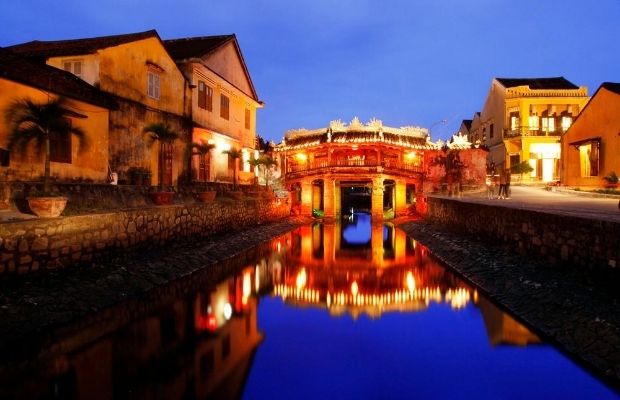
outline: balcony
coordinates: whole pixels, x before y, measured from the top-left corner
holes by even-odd
[[[319,174],[322,174],[328,171],[334,173],[378,173],[382,172],[403,175],[401,174],[423,173],[423,169],[420,164],[403,162],[397,162],[390,160],[384,160],[379,163],[375,160],[333,160],[330,162],[322,160],[300,164],[288,164],[286,173],[289,177]]]
[[[540,129],[541,128],[535,129],[527,127],[522,127],[514,129],[504,129],[504,138],[527,137],[538,136],[536,137],[545,136],[560,136],[564,132],[560,129],[556,129],[552,131]]]

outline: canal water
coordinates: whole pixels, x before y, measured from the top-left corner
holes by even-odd
[[[169,399],[239,398],[259,399],[616,399],[618,395],[440,264],[426,248],[391,225],[371,225],[369,215],[361,213],[338,224],[304,226],[273,240],[251,253],[192,278],[192,284],[176,283],[156,298],[132,300],[131,304],[117,306],[73,328],[54,332],[53,337],[40,340],[40,349],[12,361],[3,360],[0,370],[0,398]]]

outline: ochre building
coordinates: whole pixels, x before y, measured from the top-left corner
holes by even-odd
[[[471,142],[489,147],[488,161],[498,168],[510,168],[525,161],[532,167],[532,172],[522,178],[524,183],[546,182],[560,179],[560,139],[563,133],[567,131],[588,101],[587,88],[577,86],[563,77],[549,78],[494,78],[481,112],[475,114],[469,131]]]
[[[562,179],[563,184],[576,187],[591,188],[610,186],[615,187],[612,183],[605,181],[604,177],[609,176],[613,173],[620,175],[620,83],[604,82],[598,89],[590,101],[571,127],[564,135],[562,139],[563,168]]]
[[[373,119],[367,124],[362,124],[356,117],[348,126],[340,121],[333,121],[325,128],[310,130],[300,129],[287,132],[283,141],[275,147],[287,187],[293,194],[293,208],[302,215],[323,214],[325,218],[345,217],[361,209],[370,210],[374,220],[406,214],[415,203],[421,201],[424,174],[426,170],[425,151],[438,151],[442,145],[430,142],[427,129],[418,127],[395,128],[384,126],[380,120]]]

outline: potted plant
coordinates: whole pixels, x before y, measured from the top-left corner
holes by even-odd
[[[519,178],[519,182],[522,182],[523,176],[523,174],[525,174],[529,173],[533,171],[533,168],[528,161],[523,161],[519,163],[511,166],[511,172],[515,174],[519,174],[520,180]]]
[[[173,130],[168,124],[160,123],[154,123],[147,126],[143,129],[143,133],[148,146],[152,147],[155,142],[159,143],[159,166],[158,170],[159,174],[158,179],[158,187],[157,191],[149,192],[149,196],[156,205],[168,205],[172,203],[175,192],[164,189],[164,167],[163,163],[164,145],[173,145],[176,140],[180,138],[180,134]]]
[[[43,188],[41,192],[31,192],[27,200],[30,208],[38,217],[56,217],[60,215],[66,206],[68,198],[51,192],[50,171],[50,157],[51,151],[50,142],[53,137],[76,136],[80,142],[79,150],[83,152],[86,142],[84,131],[77,127],[72,125],[68,117],[73,114],[67,109],[67,101],[61,97],[42,103],[36,103],[29,99],[23,99],[13,102],[4,113],[9,126],[9,135],[8,144],[9,150],[15,149],[25,154],[30,142],[34,142],[37,152],[44,154]]]
[[[242,198],[242,193],[237,191],[237,160],[242,157],[242,151],[233,148],[229,150],[225,150],[221,153],[227,154],[229,158],[233,161],[233,191],[228,193],[229,196],[238,199]]]
[[[605,186],[607,188],[615,188],[618,186],[619,178],[615,171],[613,171],[607,175],[602,178],[606,181]]]
[[[214,144],[206,143],[189,143],[189,150],[191,155],[198,155],[200,158],[200,163],[205,165],[207,165],[206,158],[210,156],[210,152],[215,146]],[[204,203],[207,202],[211,202],[215,199],[217,191],[213,190],[209,190],[205,189],[195,194],[196,200]],[[205,171],[205,180],[208,180],[208,171]]]

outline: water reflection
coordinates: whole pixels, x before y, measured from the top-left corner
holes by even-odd
[[[428,256],[428,250],[401,231],[389,225],[372,225],[364,213],[352,223],[304,226],[291,233],[286,243],[290,240],[290,246],[279,246],[284,268],[281,275],[274,275],[274,294],[291,303],[320,306],[326,308],[334,315],[349,313],[356,316],[362,313],[378,318],[383,312],[400,311],[413,311],[425,309],[432,302],[449,304],[456,309],[465,307],[471,299],[477,299],[477,292],[450,273],[436,261]]]
[[[363,320],[364,315],[373,320],[392,318],[390,323],[404,331],[408,323],[401,316],[426,314],[438,316],[427,310],[437,307],[465,315],[473,310],[483,315],[476,322],[478,329],[484,325],[491,346],[524,346],[541,343],[539,338],[438,263],[423,246],[390,225],[369,225],[363,216],[343,224],[303,226],[266,244],[262,256],[248,261],[243,259],[203,272],[203,276],[170,285],[151,298],[129,301],[78,325],[79,329],[66,329],[35,356],[29,355],[17,360],[0,359],[0,398],[178,399],[235,398],[242,396],[286,398],[291,393],[308,398],[326,396],[322,391],[299,394],[295,380],[287,381],[281,368],[285,364],[289,373],[299,367],[301,376],[319,373],[307,359],[304,365],[297,351],[306,347],[289,342],[298,339],[312,340],[314,335],[295,334],[293,328],[302,314],[329,332],[332,321]],[[323,356],[318,357],[321,373],[336,375],[335,368],[349,368],[353,360],[347,359],[325,365]],[[383,380],[377,375],[374,382],[385,385],[386,397],[399,397],[392,373]],[[405,350],[415,345],[410,336],[383,338]],[[464,339],[454,336],[433,345],[440,349]],[[408,359],[404,357],[398,364],[387,363],[379,367],[389,372]],[[330,322],[309,313],[308,307],[330,317]],[[285,315],[282,325],[279,337],[273,321]],[[330,340],[330,345],[346,348],[346,342]],[[273,310],[274,301],[285,304],[286,309]],[[327,346],[325,341],[307,347],[317,349]],[[443,366],[427,364],[425,370],[432,371]],[[577,368],[571,366],[570,374],[584,374]],[[265,298],[265,308],[258,307],[260,297]],[[368,351],[387,347],[387,342]],[[304,333],[308,330],[307,322],[302,322]],[[429,360],[442,358],[434,353]],[[267,343],[271,334],[275,342]],[[410,362],[419,365],[413,357]]]

